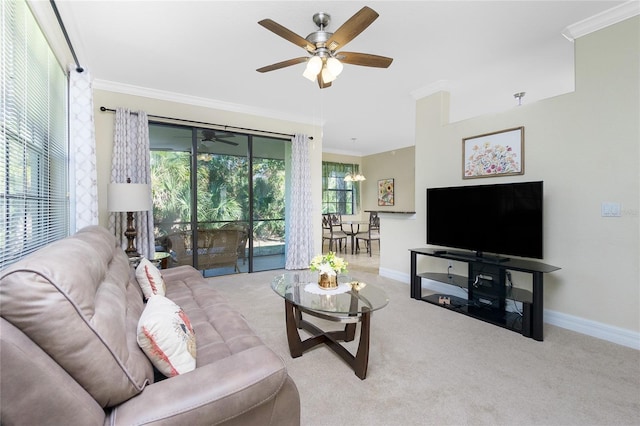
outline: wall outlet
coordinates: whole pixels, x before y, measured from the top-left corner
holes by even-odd
[[[621,217],[621,204],[617,202],[601,202],[601,217]]]

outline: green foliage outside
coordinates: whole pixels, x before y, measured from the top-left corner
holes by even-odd
[[[230,221],[249,221],[249,195],[248,162],[246,157],[211,154],[199,154],[197,164],[197,221],[199,227],[210,228],[217,228]],[[157,235],[164,235],[177,230],[188,229],[191,217],[190,153],[186,152],[166,151],[151,151],[151,162],[152,186],[154,209],[154,219]],[[284,240],[284,205],[285,183],[284,160],[264,159],[254,159],[253,167],[254,227],[254,238]]]

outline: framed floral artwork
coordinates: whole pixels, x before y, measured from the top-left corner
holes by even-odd
[[[378,206],[394,206],[394,179],[392,178],[390,179],[386,179],[378,180]]]
[[[524,175],[524,126],[513,128],[471,137],[463,139],[463,179],[517,175]]]

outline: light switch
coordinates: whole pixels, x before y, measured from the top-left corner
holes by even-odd
[[[617,202],[602,202],[601,207],[601,217],[621,217],[621,204]]]

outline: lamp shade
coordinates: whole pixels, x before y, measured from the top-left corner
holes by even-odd
[[[108,211],[115,212],[127,212],[148,211],[152,209],[151,200],[151,190],[150,185],[146,184],[122,183],[112,183],[108,185]]]
[[[307,63],[306,70],[307,71],[311,74],[315,74],[316,75],[321,71],[323,64],[323,62],[321,58],[317,56],[314,56],[309,59]]]
[[[321,58],[317,56],[312,56],[307,62],[303,76],[311,81],[315,81],[317,76],[320,72],[323,66],[323,62]]]
[[[343,68],[343,64],[337,59],[333,57],[329,57],[326,62],[326,66],[331,73],[333,75],[336,77],[342,72]]]
[[[322,79],[324,83],[328,83],[333,82],[336,78],[336,76],[332,74],[330,70],[325,66],[322,69],[321,73]]]

